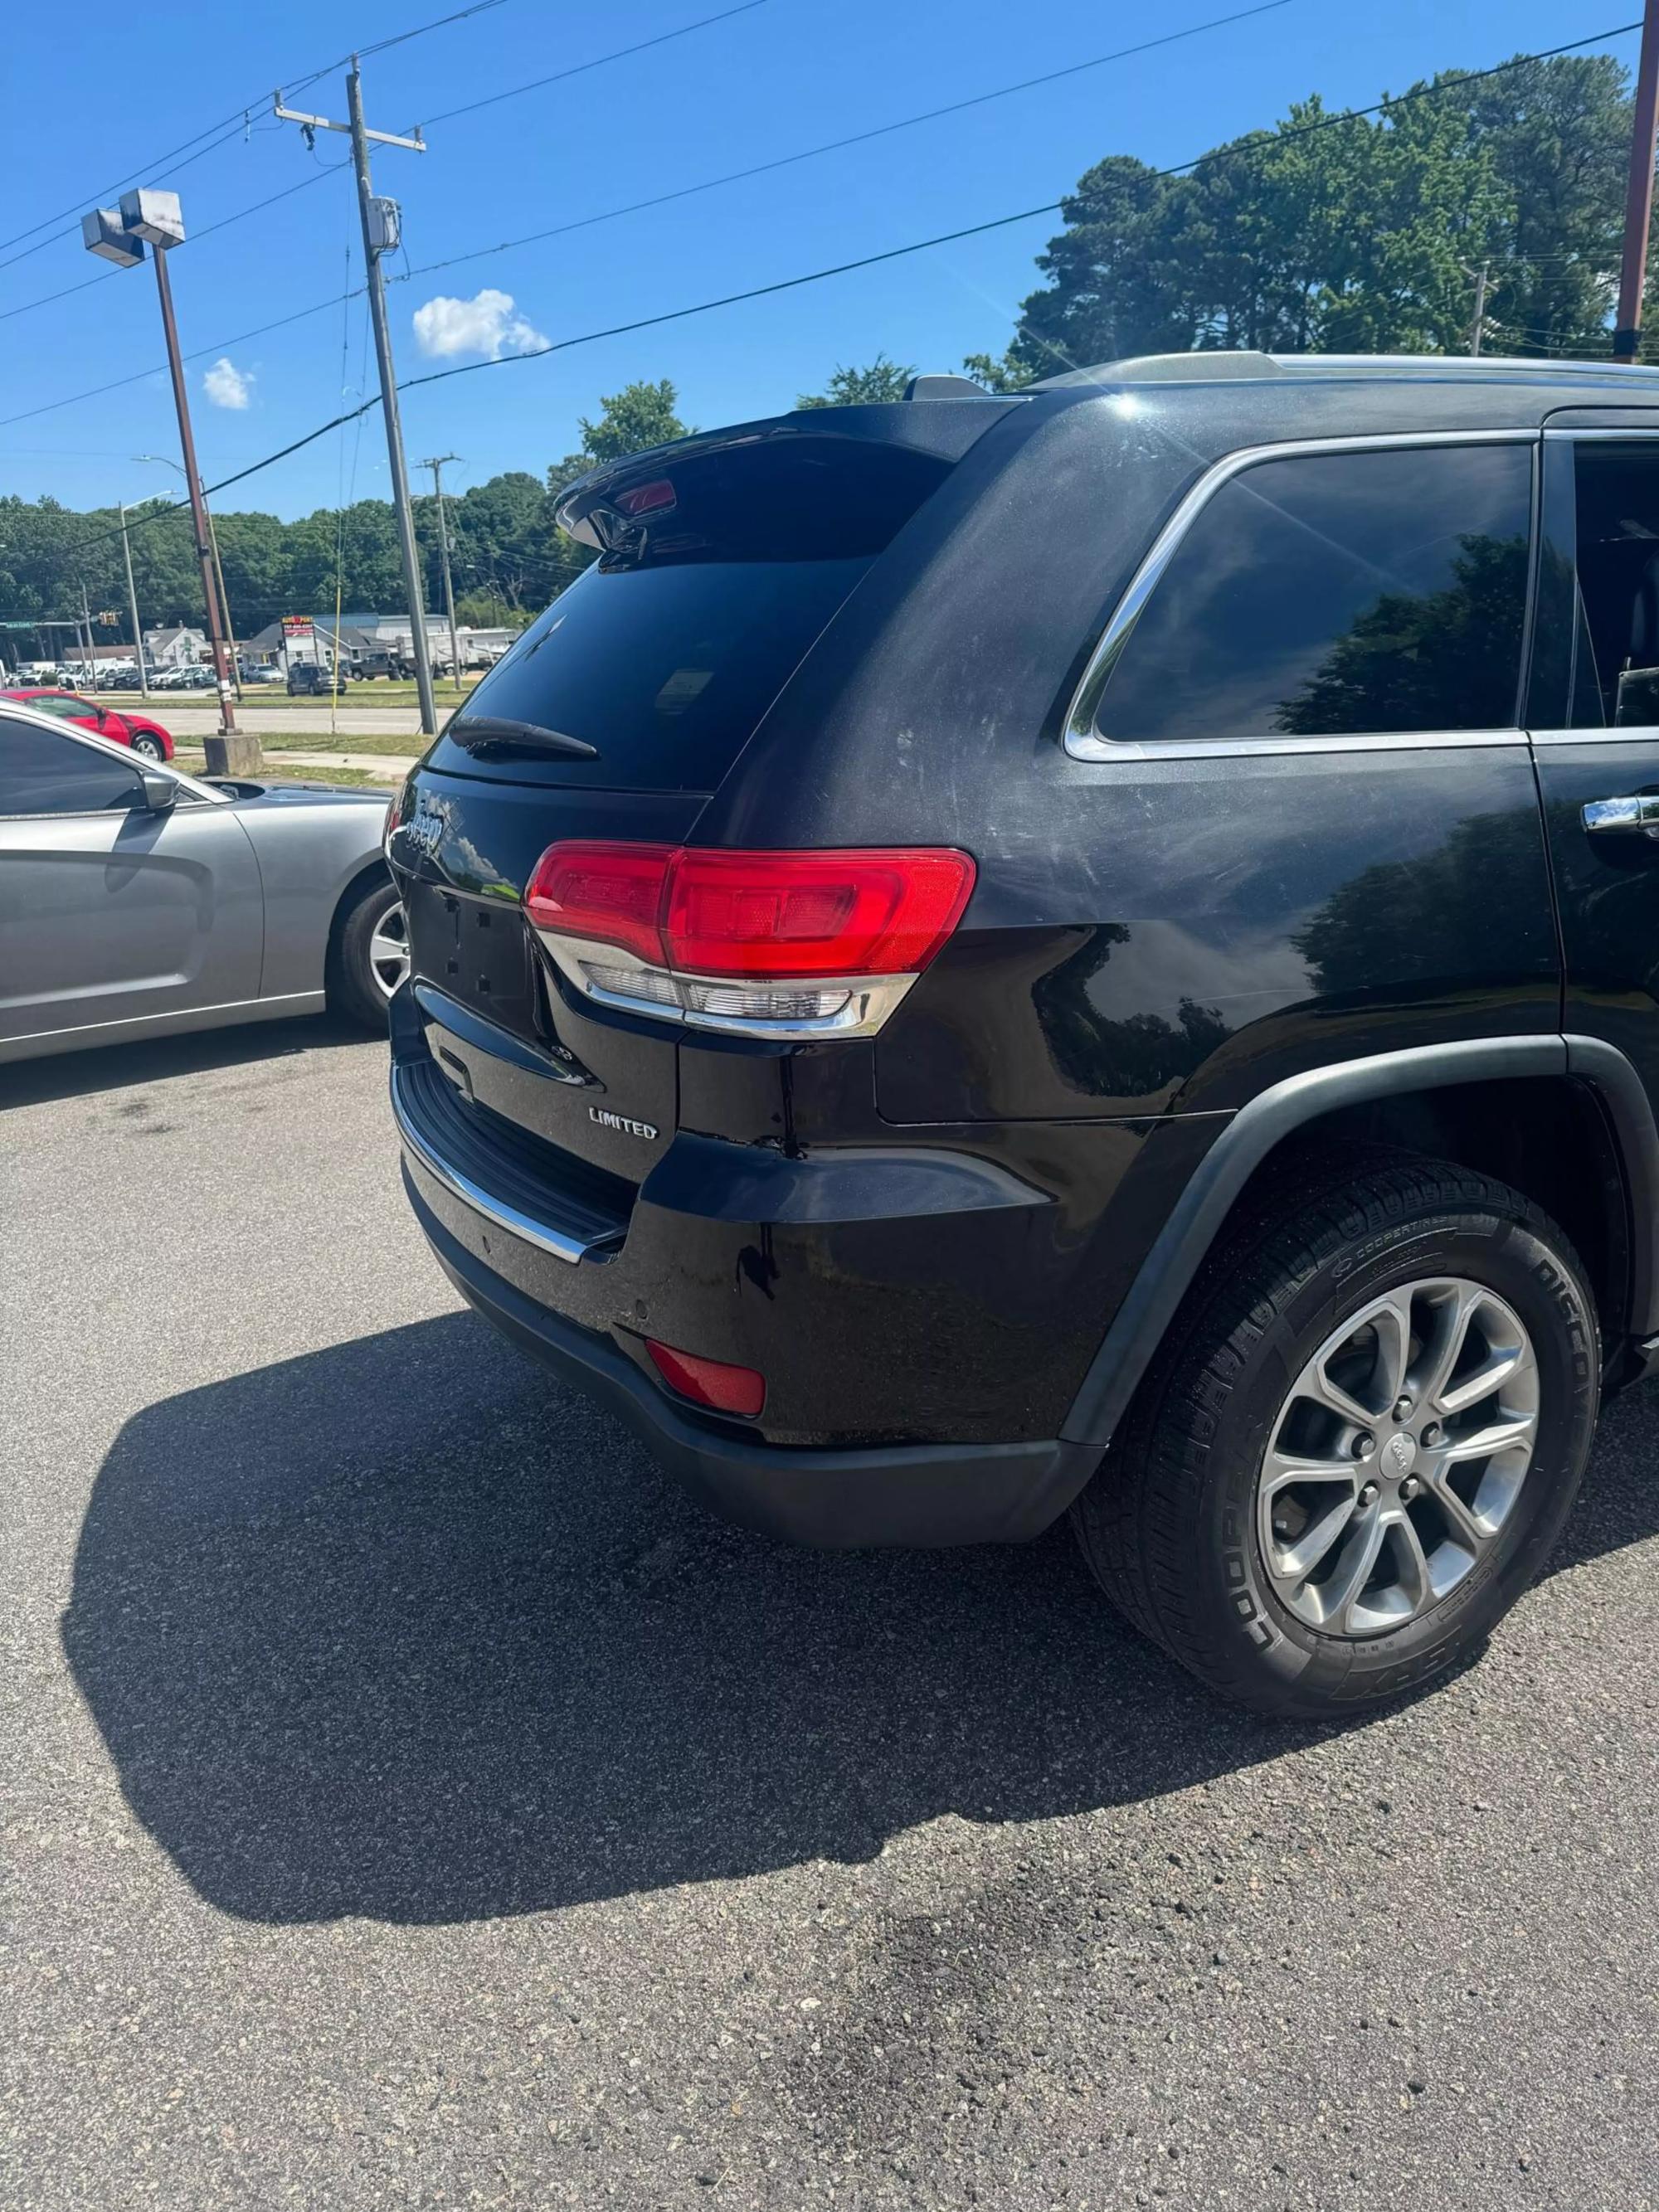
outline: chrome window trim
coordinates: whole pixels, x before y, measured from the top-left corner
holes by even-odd
[[[1567,729],[1540,730],[1530,732],[1533,745],[1546,748],[1634,743],[1652,745],[1659,742],[1659,726],[1629,725],[1611,726],[1604,725]]]
[[[391,1073],[391,1103],[401,1140],[418,1162],[453,1196],[499,1227],[568,1264],[576,1264],[600,1246],[600,1240],[579,1240],[533,1218],[494,1196],[443,1158],[416,1129],[402,1093],[401,1068],[394,1062]]]
[[[1112,739],[1098,736],[1092,724],[1111,669],[1186,534],[1219,489],[1250,468],[1275,460],[1355,453],[1492,444],[1539,445],[1538,428],[1510,428],[1389,433],[1287,441],[1240,449],[1213,465],[1187,493],[1159,533],[1115,607],[1073,693],[1063,723],[1065,752],[1073,759],[1091,763],[1412,749],[1448,744],[1525,743],[1519,727],[1497,731],[1446,732],[1342,733],[1306,738],[1269,736],[1235,739]]]
[[[1545,427],[1542,435],[1548,441],[1614,441],[1627,442],[1659,438],[1659,393],[1656,393],[1656,422],[1654,428],[1592,427]]]

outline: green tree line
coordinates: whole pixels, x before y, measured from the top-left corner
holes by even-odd
[[[554,511],[561,491],[598,462],[684,434],[672,383],[635,383],[602,402],[599,416],[580,421],[584,446],[541,474],[509,471],[444,500],[458,615],[467,623],[516,624],[553,599],[590,556],[558,532]],[[386,611],[404,605],[404,586],[390,502],[369,498],[288,521],[261,511],[216,511],[214,521],[234,630],[246,638],[286,613],[332,611],[337,592],[343,611]],[[123,638],[130,629],[118,509],[70,510],[54,501],[0,496],[0,615],[15,621],[77,615],[82,583],[94,611],[116,611]],[[127,532],[141,618],[147,628],[205,619],[190,518],[161,498],[128,510]],[[429,493],[413,501],[428,609],[443,605],[439,526],[435,501]]]
[[[1091,167],[1062,205],[1063,228],[1036,259],[1045,283],[1025,301],[1006,354],[970,356],[963,367],[992,388],[1012,389],[1066,368],[1144,352],[1248,347],[1317,351],[1464,351],[1472,341],[1476,270],[1488,272],[1483,346],[1493,353],[1607,356],[1632,119],[1627,73],[1612,56],[1561,56],[1464,83],[1455,70],[1420,82],[1379,117],[1333,120],[1316,96],[1294,106],[1280,124],[1215,148],[1179,178],[1116,154]],[[559,534],[553,516],[559,493],[593,464],[684,434],[672,384],[631,383],[581,422],[582,448],[538,473],[509,471],[447,501],[457,601],[465,620],[514,621],[554,597],[588,557]],[[215,517],[235,628],[247,635],[284,612],[322,612],[339,593],[348,610],[396,607],[403,592],[390,507],[366,499],[288,522],[260,511],[228,511]],[[82,580],[94,608],[125,607],[117,514],[0,497],[0,617],[73,615]],[[200,587],[186,517],[146,520],[160,502],[131,511],[133,567],[145,623],[202,620]],[[798,395],[799,407],[899,398],[912,369],[878,353],[867,365],[837,367],[823,392]],[[415,501],[428,606],[441,605],[436,514],[429,495]]]

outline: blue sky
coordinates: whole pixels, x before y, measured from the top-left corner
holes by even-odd
[[[1626,0],[1397,0],[1383,9],[1294,0],[1270,14],[777,173],[394,283],[390,293],[399,376],[480,357],[480,347],[568,337],[796,274],[1058,198],[1094,160],[1115,151],[1169,165],[1276,117],[1313,90],[1334,106],[1365,104],[1439,67],[1473,67],[1597,32],[1640,12]],[[375,187],[401,200],[407,264],[417,267],[597,214],[1220,15],[1249,0],[1173,0],[1166,9],[1057,0],[1028,9],[995,0],[766,0],[740,15],[582,76],[428,127],[429,152],[379,151]],[[577,418],[634,377],[672,377],[686,420],[701,427],[776,410],[848,362],[877,353],[938,369],[1004,345],[1054,220],[1046,218],[757,302],[456,380],[404,400],[409,453],[458,453],[457,488],[514,466],[537,471],[580,444]],[[442,0],[288,0],[281,10],[151,0],[137,35],[131,6],[82,0],[75,48],[95,73],[83,102],[65,49],[46,89],[30,41],[10,41],[0,82],[15,239],[47,217],[91,205],[127,163],[143,164],[248,102],[252,130],[176,171],[161,161],[143,180],[177,188],[196,233],[342,159],[345,141],[319,137],[315,155],[270,115],[270,88],[444,11]],[[282,446],[359,397],[368,354],[362,302],[337,303],[361,276],[350,173],[345,168],[177,251],[171,264],[184,346],[214,349],[189,368],[198,449],[210,483]],[[708,15],[732,0],[647,0],[603,12],[511,1],[364,61],[369,124],[392,131]],[[0,417],[158,365],[160,321],[149,269],[100,273],[75,233],[0,270],[0,312],[42,301],[0,325]],[[99,398],[0,425],[0,489],[82,506],[167,491],[176,478],[131,457],[178,449],[168,388],[158,372]],[[252,478],[222,501],[291,515],[386,489],[384,440],[374,416]],[[334,70],[295,104],[343,117],[343,70]],[[320,301],[328,311],[241,343],[220,343]],[[1633,64],[1635,38],[1608,45]]]

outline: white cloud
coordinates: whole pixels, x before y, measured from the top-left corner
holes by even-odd
[[[235,410],[245,410],[251,404],[254,373],[238,370],[228,356],[222,356],[204,374],[203,388],[209,401],[216,406]]]
[[[546,338],[515,311],[513,296],[487,287],[469,301],[440,295],[416,309],[412,320],[416,337],[422,353],[432,358],[477,354],[493,359],[546,345]]]

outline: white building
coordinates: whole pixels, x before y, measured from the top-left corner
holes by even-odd
[[[155,668],[179,668],[206,664],[210,658],[205,631],[191,626],[176,626],[144,631],[144,647],[147,662]]]

